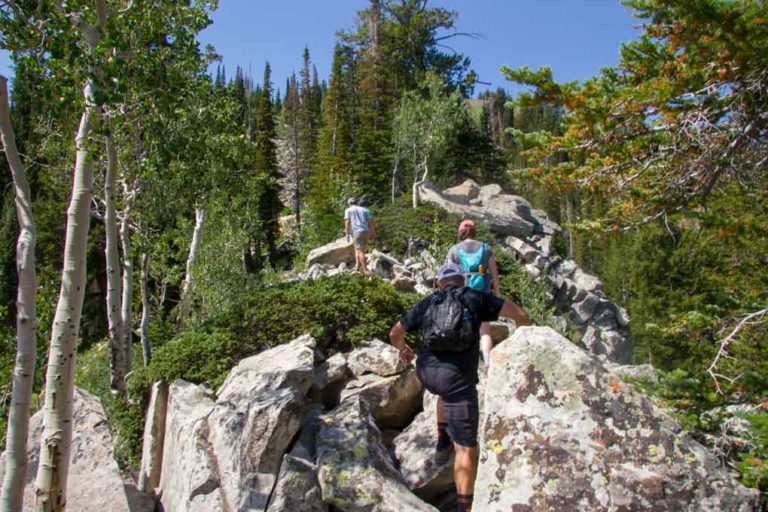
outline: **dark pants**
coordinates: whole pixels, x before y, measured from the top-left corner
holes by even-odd
[[[451,366],[429,366],[420,363],[416,365],[418,377],[426,389],[432,393],[442,398],[448,433],[453,441],[461,446],[472,447],[477,446],[477,440],[479,417],[478,397],[476,383],[466,377],[458,368]]]

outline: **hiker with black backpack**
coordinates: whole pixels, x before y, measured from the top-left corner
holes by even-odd
[[[437,441],[435,449],[435,461],[442,464],[449,460],[451,451],[455,451],[454,466],[454,479],[458,496],[457,503],[459,512],[471,511],[477,466],[477,440],[479,417],[477,386],[480,349],[480,323],[496,320],[500,316],[512,318],[518,326],[529,325],[529,316],[523,308],[487,292],[465,287],[465,273],[463,267],[448,262],[439,268],[437,275],[438,290],[412,307],[390,330],[390,341],[399,350],[402,360],[411,362],[416,354],[405,342],[406,333],[419,331],[421,339],[417,362],[417,375],[424,387],[439,398],[437,404]]]
[[[459,225],[458,232],[459,242],[451,247],[446,257],[446,262],[451,262],[462,266],[467,276],[466,285],[472,289],[493,293],[496,297],[500,296],[500,283],[498,270],[491,247],[487,243],[476,240],[476,226],[473,220],[465,219]],[[489,357],[492,346],[492,339],[490,333],[490,322],[484,322],[480,329],[480,345],[486,367],[489,365]]]

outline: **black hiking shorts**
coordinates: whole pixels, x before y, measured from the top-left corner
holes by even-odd
[[[436,366],[417,364],[417,376],[427,390],[442,398],[447,426],[447,430],[452,440],[459,445],[469,447],[477,446],[477,442],[479,415],[478,398],[476,384],[465,376],[459,369],[451,366]]]

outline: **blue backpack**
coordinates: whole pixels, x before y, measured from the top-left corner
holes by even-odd
[[[457,254],[461,263],[467,274],[466,286],[475,290],[484,291],[487,289],[487,277],[486,273],[485,262],[487,251],[487,243],[482,243],[480,250],[473,253],[468,253],[457,248]]]

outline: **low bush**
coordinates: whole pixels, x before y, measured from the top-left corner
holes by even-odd
[[[408,238],[420,238],[426,242],[428,248],[435,258],[442,260],[445,256],[450,246],[456,242],[458,224],[463,219],[459,216],[449,213],[442,209],[427,203],[422,204],[416,209],[412,208],[410,195],[402,195],[395,202],[374,212],[377,229],[377,240],[373,246],[389,253],[398,258],[404,257],[408,247]]]
[[[762,510],[768,505],[768,398],[755,379],[759,376],[744,375],[745,383],[740,384],[741,392],[720,394],[715,391],[714,383],[710,377],[703,378],[679,368],[671,371],[656,369],[659,382],[651,382],[646,379],[629,379],[630,383],[673,417],[683,428],[691,433],[695,439],[708,446],[723,462],[739,471],[743,484],[760,490]],[[729,431],[727,424],[735,419],[742,419],[742,425],[735,433]],[[720,440],[728,436],[732,438],[721,446]],[[732,411],[728,406],[736,406]]]
[[[240,360],[282,343],[287,342],[304,333],[313,334],[322,350],[350,349],[356,342],[375,337],[386,340],[389,328],[416,300],[418,296],[400,294],[387,282],[351,275],[342,275],[320,280],[287,283],[263,289],[197,327],[178,336],[157,349],[149,366],[135,371],[129,381],[128,400],[115,405],[115,419],[127,461],[134,466],[140,455],[144,412],[147,406],[152,383],[160,379],[170,382],[180,378],[191,382],[204,384],[214,389],[221,384],[231,368]]]

